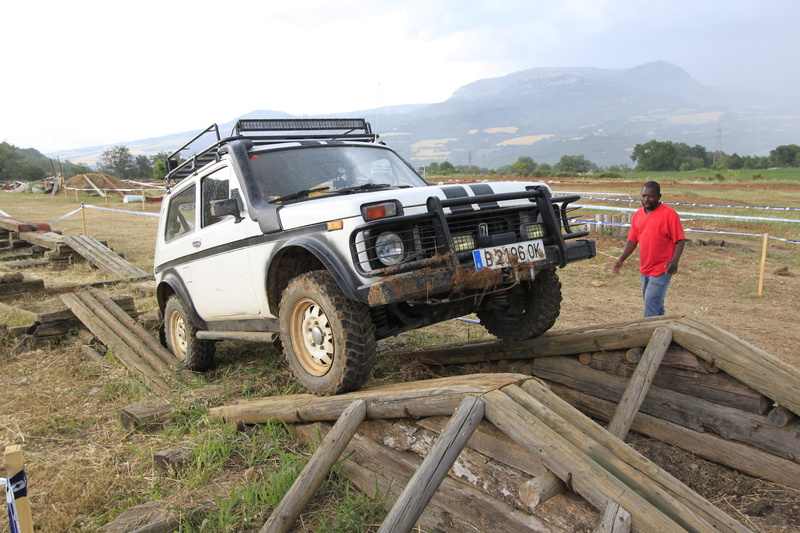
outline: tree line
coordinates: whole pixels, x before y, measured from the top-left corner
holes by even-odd
[[[529,156],[520,157],[515,163],[494,169],[483,168],[472,165],[455,166],[448,161],[430,163],[424,167],[427,175],[467,174],[491,174],[545,177],[560,174],[569,175],[589,173],[604,173],[611,175],[632,170],[649,171],[687,171],[703,169],[721,170],[762,169],[773,167],[800,167],[800,148],[797,144],[781,145],[770,151],[769,156],[743,156],[710,151],[699,145],[692,147],[684,143],[652,140],[635,146],[630,157],[636,167],[632,168],[625,165],[613,165],[603,169],[582,155],[563,155],[556,164],[539,163]],[[33,148],[20,149],[4,141],[0,145],[0,181],[33,181],[60,174],[65,178],[94,171],[91,167],[68,161],[51,160]],[[149,181],[163,179],[167,173],[165,161],[170,153],[162,151],[154,155],[133,155],[127,146],[114,146],[102,152],[96,170],[124,179]]]

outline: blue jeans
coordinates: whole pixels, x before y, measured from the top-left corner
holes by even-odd
[[[664,303],[666,292],[672,276],[666,273],[659,276],[646,276],[640,273],[642,285],[642,292],[644,303],[644,317],[665,315]]]

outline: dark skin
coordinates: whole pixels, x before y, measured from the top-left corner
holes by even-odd
[[[654,188],[648,187],[643,187],[641,193],[641,203],[646,213],[649,214],[661,205],[661,195]],[[685,240],[681,240],[676,243],[675,251],[672,259],[665,264],[665,273],[672,275],[677,273],[679,261],[684,249]],[[620,256],[613,266],[614,273],[619,274],[624,261],[633,253],[637,246],[637,243],[628,240]]]

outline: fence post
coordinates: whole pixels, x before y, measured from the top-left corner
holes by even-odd
[[[83,203],[81,203],[81,211],[83,227],[83,235],[87,235],[86,219],[85,214],[85,208]]]
[[[6,491],[14,490],[15,496],[16,511],[19,528],[20,533],[33,533],[32,516],[29,500],[27,496],[27,481],[24,468],[23,455],[21,445],[12,445],[5,448],[4,455],[8,478],[13,484],[13,486],[6,485]],[[17,488],[15,491],[13,487]]]
[[[765,268],[767,249],[768,245],[768,241],[769,235],[764,233],[762,252],[760,271],[758,291],[758,296],[761,297],[763,293],[763,288]]]

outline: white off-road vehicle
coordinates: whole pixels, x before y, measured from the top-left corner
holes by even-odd
[[[475,312],[488,331],[506,341],[533,338],[550,329],[560,312],[561,286],[555,269],[595,255],[594,241],[571,229],[566,207],[579,196],[552,197],[547,184],[530,182],[502,182],[431,186],[397,154],[380,142],[364,119],[241,119],[229,137],[221,138],[214,124],[169,157],[168,191],[163,201],[154,260],[159,308],[163,316],[162,343],[189,368],[202,371],[212,365],[216,341],[230,339],[268,342],[278,333],[289,365],[298,380],[313,393],[327,395],[358,389],[367,379],[376,359],[376,341],[412,329]],[[182,160],[182,153],[210,135],[209,145]]]

